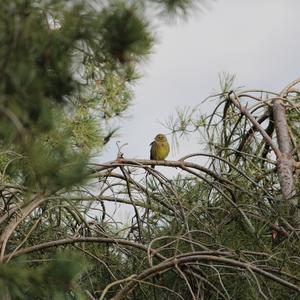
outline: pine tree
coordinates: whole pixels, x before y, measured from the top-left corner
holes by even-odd
[[[89,223],[93,220],[89,211],[102,204],[101,200],[94,198],[85,200],[92,192],[84,194],[91,180],[90,157],[100,152],[117,131],[113,121],[122,116],[131,103],[133,94],[132,85],[139,76],[135,68],[150,54],[154,39],[149,16],[156,12],[170,14],[186,14],[193,1],[117,1],[5,0],[0,2],[0,168],[1,174],[0,229],[0,294],[3,299],[56,299],[93,297],[83,289],[92,290],[88,283],[96,281],[96,276],[90,279],[94,267],[105,285],[109,283],[112,276],[104,266],[91,265],[88,273],[88,263],[89,249],[82,243],[77,248],[71,247],[71,255],[60,254],[66,245],[29,255],[19,260],[13,258],[20,250],[40,244],[80,235],[92,237]],[[107,222],[104,210],[99,224],[100,236],[106,231],[111,235],[115,232]],[[92,250],[111,251],[105,246],[95,246],[91,243]],[[111,259],[120,262],[123,256],[112,254]]]
[[[297,299],[300,291],[298,182],[299,150],[298,78],[279,93],[261,90],[243,91],[233,88],[234,78],[229,76],[222,81],[222,90],[215,98],[215,106],[210,116],[199,115],[198,107],[182,111],[168,124],[175,139],[180,134],[190,133],[200,134],[206,145],[206,153],[189,154],[177,161],[157,161],[125,158],[121,151],[114,162],[97,164],[92,162],[91,157],[96,154],[101,158],[101,151],[116,133],[115,120],[123,116],[134,98],[132,85],[139,77],[136,68],[147,56],[155,42],[151,19],[156,14],[166,16],[187,15],[198,2],[188,0],[109,1],[5,0],[0,2],[0,177],[0,299],[153,299]],[[109,203],[113,203],[118,211],[130,205],[133,217],[128,224],[121,224],[107,210]],[[176,178],[166,178],[159,170],[150,168],[153,164],[175,168],[182,171]],[[199,156],[208,158],[205,166],[198,163]]]

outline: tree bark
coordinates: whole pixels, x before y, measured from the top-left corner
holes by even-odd
[[[294,170],[294,162],[292,158],[292,154],[293,148],[289,134],[287,119],[285,108],[283,104],[281,99],[276,99],[273,104],[273,114],[278,145],[281,155],[277,159],[277,172],[279,179],[281,187],[282,195],[284,201],[287,205],[295,227],[300,227],[300,211],[298,207],[298,201],[296,197],[293,197],[295,193]]]

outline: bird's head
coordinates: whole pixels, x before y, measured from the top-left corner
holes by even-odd
[[[166,136],[163,134],[158,134],[157,136],[156,134],[155,141],[158,142],[166,142],[167,140]]]

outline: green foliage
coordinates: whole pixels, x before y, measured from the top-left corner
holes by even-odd
[[[110,5],[100,11],[93,11],[85,4],[68,5],[60,1],[50,1],[43,3],[36,1],[2,1],[0,5],[0,25],[2,46],[0,50],[0,64],[2,68],[0,88],[1,100],[0,138],[4,144],[10,143],[13,150],[21,155],[23,160],[16,160],[10,169],[18,169],[17,178],[27,185],[50,189],[69,186],[79,182],[83,179],[85,165],[91,152],[102,147],[108,141],[115,129],[110,129],[106,122],[120,115],[128,108],[132,95],[128,83],[136,77],[134,70],[134,62],[149,52],[153,40],[149,27],[140,14],[135,6],[128,7],[121,3]],[[125,59],[120,66],[121,56]]]
[[[6,295],[10,295],[14,299],[53,299],[57,300],[62,299],[84,299],[82,293],[76,284],[76,282],[87,269],[87,265],[81,257],[72,253],[65,252],[55,255],[52,260],[40,265],[34,263],[30,266],[24,261],[20,260],[11,265],[4,264],[0,265],[0,299],[6,299],[1,297]]]
[[[180,15],[184,17],[194,10],[200,5],[204,5],[206,1],[204,0],[199,1],[189,0],[149,0],[152,2],[159,5],[160,11],[161,9],[161,14],[169,16]]]
[[[103,12],[103,23],[101,24],[101,28],[103,39],[103,45],[104,47],[112,57],[112,59],[124,63],[140,57],[148,53],[153,42],[153,38],[151,36],[148,24],[137,15],[137,11],[134,6],[130,7],[125,6],[124,3],[120,2],[107,8]]]
[[[145,266],[143,257],[137,249],[133,250],[134,258],[113,244],[80,243],[73,245],[70,252],[60,255],[55,254],[58,247],[55,243],[51,247],[22,257],[22,260],[15,259],[13,255],[20,256],[17,251],[51,241],[56,242],[65,238],[108,236],[121,237],[133,234],[122,231],[106,220],[108,214],[102,201],[96,198],[95,188],[89,186],[93,177],[89,162],[92,155],[100,152],[117,131],[114,120],[123,116],[130,105],[133,96],[132,85],[139,75],[136,71],[137,65],[146,58],[154,43],[154,34],[148,13],[153,7],[152,1],[109,1],[105,3],[94,1],[32,0],[0,0],[0,197],[0,246],[1,252],[0,279],[0,298],[9,299],[85,299],[92,296],[99,297],[108,284],[131,271],[141,271]],[[186,9],[189,3],[178,2],[179,7]],[[118,290],[117,286],[109,291],[111,295]],[[157,224],[159,218],[155,217],[151,224]],[[151,236],[148,231],[143,230],[145,235]],[[100,196],[106,192],[101,190]],[[172,3],[172,9],[177,10]]]

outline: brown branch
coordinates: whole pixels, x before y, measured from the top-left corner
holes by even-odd
[[[277,158],[281,156],[281,153],[277,146],[276,146],[271,138],[266,132],[264,129],[258,122],[245,106],[242,106],[237,95],[233,92],[230,92],[228,96],[229,98],[236,107],[240,110],[242,114],[244,114],[246,117],[255,127],[261,134],[263,137],[266,143],[271,147],[274,152]]]
[[[274,129],[274,124],[273,113],[271,109],[271,111],[269,121],[269,123],[266,129],[265,129],[267,134],[272,138],[274,131],[275,127]],[[270,148],[268,144],[266,143],[265,143],[262,153],[262,157],[265,158],[267,158],[267,155],[269,151],[269,147]],[[264,164],[264,161],[261,162]]]
[[[257,216],[254,212],[246,211],[246,213],[249,217],[259,221],[263,223],[268,225],[271,229],[279,233],[280,235],[285,237],[286,238],[290,237],[289,231],[288,233],[282,226],[280,226],[275,224],[271,222],[262,216],[258,215]]]
[[[5,228],[3,232],[0,237],[0,248],[1,246],[0,262],[2,262],[4,257],[7,242],[14,231],[21,222],[35,209],[43,202],[45,201],[45,197],[47,197],[43,194],[39,194],[24,207],[21,211],[22,215],[19,218],[18,215],[14,216],[14,217],[11,221]]]
[[[215,262],[220,263],[224,266],[232,266],[238,268],[242,268],[246,270],[251,270],[251,271],[275,281],[280,284],[296,291],[300,293],[300,286],[296,285],[285,280],[248,262],[242,262],[238,260],[212,255],[196,255],[193,253],[189,254],[183,254],[163,262],[153,267],[147,269],[142,272],[138,275],[133,278],[128,284],[115,295],[111,300],[118,300],[125,299],[130,292],[137,286],[139,282],[152,277],[158,274],[161,274],[175,267],[180,265],[185,264],[195,263],[199,261],[205,261],[209,263],[213,263]]]
[[[293,92],[294,92],[294,86],[300,83],[300,78],[298,78],[296,79],[290,83],[281,91],[280,96],[282,98],[286,97],[287,95],[290,91]]]
[[[143,240],[142,231],[142,226],[140,217],[139,212],[135,203],[133,199],[130,186],[130,182],[129,180],[130,176],[125,169],[121,166],[120,165],[120,169],[125,179],[127,191],[128,196],[134,209],[137,223],[137,227],[139,235],[139,240],[140,242]]]
[[[239,145],[237,149],[238,153],[241,151],[243,151],[244,148],[248,143],[251,137],[254,133],[255,131],[259,131],[258,130],[255,125],[252,125],[252,126],[243,136],[242,140]],[[261,124],[269,117],[269,112],[267,111],[258,119],[257,120],[258,123]]]
[[[172,206],[165,201],[163,201],[153,193],[150,193],[147,188],[143,186],[143,185],[136,181],[131,177],[127,178],[127,179],[121,174],[109,170],[104,173],[101,173],[101,177],[112,177],[117,178],[124,181],[129,180],[129,182],[136,186],[136,188],[137,188],[144,192],[147,196],[151,196],[151,198],[152,198],[160,204],[167,209],[171,211],[175,214],[176,213],[173,206]],[[155,174],[157,173],[157,170],[155,171],[151,169],[149,169],[149,171]],[[98,173],[94,174],[97,175],[97,174]]]
[[[179,161],[184,161],[189,158],[197,156],[203,156],[213,158],[221,161],[227,164],[228,166],[236,171],[244,177],[254,185],[259,188],[263,190],[266,194],[270,194],[268,191],[258,184],[255,180],[248,176],[248,175],[235,165],[227,160],[219,156],[213,154],[201,153],[195,153],[193,154],[187,155],[179,159]],[[237,152],[241,155],[242,155],[242,152],[240,151]]]
[[[147,168],[147,166],[155,165],[156,166],[164,166],[180,168],[185,171],[187,167],[188,168],[195,169],[207,174],[213,178],[217,181],[223,184],[227,184],[228,186],[232,186],[242,191],[247,193],[247,191],[243,190],[240,185],[221,176],[207,168],[195,163],[188,162],[182,161],[172,161],[168,160],[161,161],[151,160],[137,159],[135,160],[123,158],[118,158],[117,160],[113,161],[103,164],[94,164],[94,166],[90,172],[91,175],[95,176],[101,176],[101,171],[108,170],[106,169],[111,169],[126,165],[131,166],[143,168]]]
[[[122,239],[109,238],[99,237],[75,237],[73,238],[69,238],[58,240],[50,241],[36,245],[16,251],[17,252],[7,254],[3,258],[4,260],[26,254],[47,249],[64,245],[79,243],[83,242],[92,243],[108,243],[125,246],[126,247],[132,247],[137,249],[142,250],[147,253],[149,251],[155,256],[161,259],[165,259],[165,257],[152,249],[149,250],[148,247],[138,243]]]
[[[295,192],[294,171],[295,164],[292,158],[293,147],[291,141],[288,122],[287,123],[286,109],[283,103],[283,98],[287,97],[289,90],[293,88],[296,84],[300,83],[300,78],[298,78],[285,87],[280,94],[280,97],[274,100],[273,105],[273,114],[276,133],[278,145],[282,155],[278,157],[277,164],[277,171],[282,192],[283,199],[289,203],[295,227],[300,227],[300,211],[298,207],[298,199],[295,197],[293,197]]]
[[[280,150],[282,154],[277,159],[277,167],[279,179],[284,200],[289,200],[292,196],[295,190],[293,174],[294,168],[294,163],[291,157],[293,150],[289,134],[287,119],[285,109],[280,99],[276,99],[273,104],[273,111],[274,121],[277,139]],[[292,204],[297,205],[297,202]]]
[[[273,113],[274,121],[276,132],[279,149],[281,152],[287,155],[291,155],[293,149],[292,146],[290,139],[286,114],[285,108],[283,104],[281,99],[276,99],[273,104]]]

